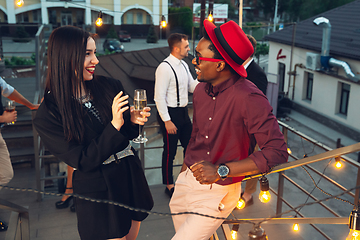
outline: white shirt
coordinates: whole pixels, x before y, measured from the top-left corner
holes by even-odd
[[[14,89],[12,86],[7,83],[6,83],[4,79],[0,77],[0,82],[1,92],[2,90],[1,94],[5,97],[7,97],[13,93]]]
[[[244,68],[247,69],[250,64],[254,59],[252,57],[250,61],[249,59],[249,62],[244,65]]]
[[[157,109],[161,118],[164,122],[171,120],[170,116],[168,112],[168,107],[177,107],[177,94],[176,81],[174,73],[168,63],[162,62],[157,68],[155,74],[155,85],[154,100],[156,104]],[[175,71],[178,79],[179,85],[179,95],[180,103],[179,107],[183,107],[187,106],[188,102],[188,92],[193,92],[197,84],[200,83],[196,79],[194,80],[191,74],[188,66],[184,60],[180,60],[171,54],[163,61],[169,62]]]

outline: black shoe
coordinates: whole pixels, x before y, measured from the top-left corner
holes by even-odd
[[[72,212],[76,212],[75,204],[73,201],[73,203],[70,207],[70,211]]]
[[[250,200],[247,201],[242,197],[244,193],[243,191],[241,194],[241,199],[243,199],[245,203],[245,207],[244,208],[248,207],[249,206],[254,204],[253,196],[251,196]]]
[[[169,190],[166,186],[165,191],[165,193],[171,198],[174,192],[174,187]]]
[[[70,201],[72,200],[73,196],[69,196],[65,201],[59,201],[55,203],[57,209],[63,209],[69,207]]]
[[[4,222],[0,221],[0,231],[5,231],[9,228],[8,227]]]

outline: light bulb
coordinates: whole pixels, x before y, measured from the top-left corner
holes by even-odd
[[[261,202],[266,203],[270,201],[271,200],[271,196],[269,192],[269,183],[266,177],[264,175],[260,180],[260,190],[259,198]]]
[[[237,225],[233,225],[231,232],[231,238],[232,240],[236,240],[237,239],[237,235],[239,228],[239,224],[235,224]]]
[[[342,165],[341,161],[339,157],[336,157],[335,160],[335,167],[339,169],[343,166]]]
[[[213,22],[213,17],[211,13],[208,15],[208,20],[211,22]]]
[[[299,224],[297,223],[296,222],[293,226],[293,230],[295,231],[299,231]]]
[[[360,231],[352,229],[351,228],[348,236],[347,236],[346,240],[360,240]]]
[[[237,231],[231,230],[231,237],[233,240],[237,239]]]
[[[96,27],[97,25],[98,27],[102,26],[103,22],[102,18],[98,18],[96,21],[95,25],[96,23]]]
[[[245,199],[240,198],[238,202],[237,203],[236,208],[240,210],[244,208],[246,204],[247,203],[243,200]]]
[[[98,26],[99,27],[103,25],[102,15],[103,17],[101,10],[98,15],[98,17],[95,23],[97,27]]]
[[[24,5],[24,1],[22,0],[17,0],[16,3],[16,4],[18,7],[22,7]]]
[[[162,21],[161,24],[162,28],[165,28],[167,25],[166,21]]]
[[[288,155],[289,154],[293,153],[292,152],[290,148],[287,148]]]
[[[259,200],[263,203],[267,203],[271,200],[271,196],[269,192],[270,191],[261,191],[259,195]]]

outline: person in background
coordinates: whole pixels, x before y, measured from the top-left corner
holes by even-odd
[[[192,124],[188,114],[188,93],[194,91],[198,81],[193,79],[188,66],[182,59],[188,56],[190,49],[188,39],[186,35],[177,33],[173,33],[168,37],[168,42],[171,53],[164,61],[160,63],[156,70],[155,77],[155,90],[154,99],[158,112],[158,119],[163,137],[162,172],[162,182],[166,185],[165,192],[171,198],[174,190],[173,169],[173,162],[176,154],[178,141],[179,139],[185,153],[191,134]]]
[[[241,191],[241,182],[245,176],[268,172],[272,166],[286,162],[288,155],[285,141],[271,107],[266,97],[255,85],[246,79],[247,73],[242,64],[253,52],[253,47],[243,31],[233,20],[216,27],[211,21],[205,20],[204,25],[206,31],[196,48],[196,55],[192,62],[195,66],[199,83],[194,91],[193,98],[194,111],[193,118],[193,129],[186,153],[183,167],[177,179],[174,193],[169,205],[172,213],[187,212],[195,212],[225,219],[235,207],[239,199]],[[208,240],[224,220],[216,219],[194,214],[172,215],[176,233],[172,240]],[[249,150],[254,138],[262,150],[249,154]]]
[[[247,79],[254,83],[263,93],[266,97],[266,93],[268,82],[266,74],[262,68],[255,62],[253,58],[256,51],[257,42],[255,38],[247,33],[246,37],[247,36],[252,45],[254,49],[254,53],[243,63],[244,68],[246,69],[247,75],[246,79]],[[245,205],[244,207],[250,206],[254,203],[252,194],[256,191],[258,179],[256,178],[254,179],[250,179],[246,181],[245,185],[245,189],[243,193],[241,193],[241,198],[242,198]],[[250,149],[250,154],[251,152],[259,150],[258,145],[257,146],[256,144],[255,149]]]
[[[65,194],[72,194],[73,192],[72,181],[72,177],[74,170],[75,169],[67,165],[67,179],[66,183]],[[55,205],[57,209],[63,209],[69,207],[70,203],[70,201],[74,198],[70,195],[63,195],[61,200],[56,202]],[[74,203],[70,206],[70,210],[73,212],[75,212],[75,205]]]
[[[8,149],[6,143],[3,138],[1,134],[1,128],[0,130],[0,185],[7,185],[13,177],[13,170]],[[2,78],[0,76],[0,80],[1,94],[10,100],[14,101],[27,107],[31,110],[35,110],[39,108],[39,104],[34,104],[29,101],[15,89],[10,85]],[[17,118],[17,110],[10,112],[4,111],[2,101],[0,96],[0,123],[4,124],[9,123],[16,122]],[[0,221],[0,231],[5,231],[8,227],[4,222]]]
[[[139,125],[144,125],[150,115],[150,108],[146,107],[140,112],[129,106],[128,97],[120,81],[101,76],[94,75],[95,68],[99,62],[96,56],[96,46],[94,36],[79,28],[71,26],[64,26],[56,29],[51,33],[48,43],[48,69],[44,97],[34,120],[34,124],[44,144],[54,156],[74,169],[72,185],[74,193],[92,199],[111,201],[123,204],[133,208],[151,210],[153,206],[153,200],[139,159],[129,141],[139,135]],[[111,204],[91,201],[81,198],[75,198],[79,237],[84,240],[114,239],[133,240],[137,237],[141,222],[149,215]]]

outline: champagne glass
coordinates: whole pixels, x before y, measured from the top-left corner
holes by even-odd
[[[15,111],[15,101],[9,100],[6,101],[5,111],[7,112],[11,112]],[[11,125],[15,123],[14,121],[10,123],[7,123],[7,125]]]
[[[146,90],[142,89],[136,89],[134,93],[134,105],[135,111],[137,111],[140,116],[140,111],[142,111],[147,105],[147,103]],[[138,143],[144,143],[148,141],[148,139],[142,136],[142,129],[140,124],[139,127],[139,136],[131,141]]]

